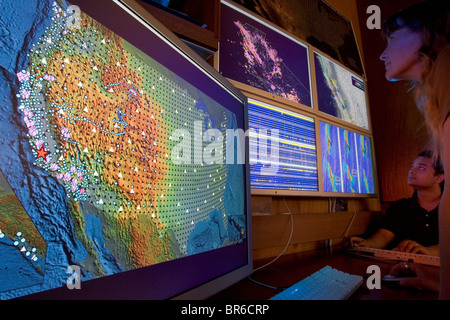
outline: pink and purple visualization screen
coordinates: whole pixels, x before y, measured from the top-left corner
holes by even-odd
[[[328,192],[362,194],[375,194],[374,172],[372,151],[371,138],[324,122],[320,122],[320,133],[322,164],[323,182],[323,191]]]
[[[311,107],[312,105],[308,51],[306,46],[276,29],[253,17],[237,7],[225,2],[221,6],[221,38],[219,56],[219,70],[225,77],[289,100]]]

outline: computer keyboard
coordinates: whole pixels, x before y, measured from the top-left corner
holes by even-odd
[[[346,273],[328,266],[326,266],[274,296],[269,300],[346,300],[358,289],[363,282],[363,277],[357,275]]]
[[[435,256],[409,253],[397,251],[388,250],[384,249],[378,249],[363,247],[350,247],[345,250],[353,253],[361,255],[366,256],[385,259],[393,261],[409,261],[422,264],[440,267],[440,260],[439,256]]]

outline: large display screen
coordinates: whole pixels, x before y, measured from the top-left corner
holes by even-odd
[[[235,154],[238,147],[223,142],[227,132],[246,129],[245,98],[218,74],[202,67],[167,36],[143,18],[148,16],[132,1],[77,1],[71,2],[40,0],[31,1],[24,6],[13,0],[0,2],[1,49],[0,54],[1,75],[0,180],[2,203],[0,211],[0,299],[10,299],[61,287],[68,297],[137,298],[168,298],[240,268],[252,265],[249,255],[247,171],[243,162],[228,162],[227,151]],[[67,290],[68,279],[82,281],[83,290]],[[85,284],[87,280],[102,278],[89,290]]]
[[[323,187],[325,192],[360,194],[375,194],[375,179],[371,138],[324,122],[320,122],[320,134],[322,163]]]
[[[221,38],[219,56],[219,71],[226,77],[252,87],[286,99],[312,108],[312,101],[308,52],[307,46],[287,34],[257,18],[253,15],[228,2],[222,2],[221,9]]]
[[[250,160],[251,191],[255,193],[259,190],[275,190],[280,193],[284,191],[318,191],[318,179],[316,145],[315,126],[315,120],[310,117],[265,103],[250,99],[248,103],[249,122]]]
[[[347,122],[365,129],[369,129],[369,120],[366,93],[365,92],[365,84],[364,80],[321,54],[314,51],[316,78],[317,93],[318,99],[318,109],[322,112],[338,118]]]

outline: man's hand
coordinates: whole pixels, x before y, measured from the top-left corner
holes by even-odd
[[[396,248],[392,249],[393,251],[397,251],[409,253],[418,254],[431,255],[431,253],[427,248],[412,240],[406,239],[402,241],[401,241]]]
[[[424,289],[432,291],[439,291],[440,283],[440,278],[439,269],[425,266],[419,264],[413,263],[400,263],[391,268],[390,275],[396,276],[399,273],[407,272],[412,274],[412,276],[400,281],[399,284],[402,286],[414,287],[418,289]]]
[[[360,237],[354,236],[353,236],[349,238],[348,241],[347,245],[353,247],[357,246],[364,247],[365,245],[366,239]]]

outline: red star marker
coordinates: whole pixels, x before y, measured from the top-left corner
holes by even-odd
[[[37,149],[37,154],[38,152],[37,158],[43,158],[45,160],[47,155],[50,154],[48,153],[50,152],[45,150],[43,144],[40,149]]]

